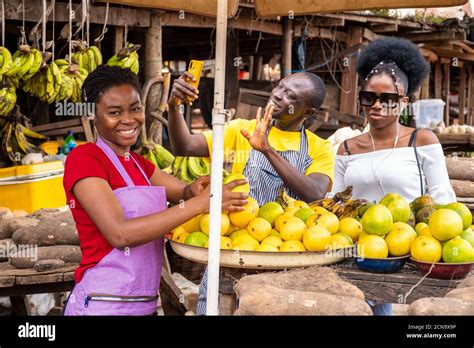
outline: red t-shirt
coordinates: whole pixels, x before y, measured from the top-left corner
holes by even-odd
[[[78,232],[82,254],[82,259],[78,268],[75,273],[75,280],[77,284],[82,278],[86,270],[94,266],[113,249],[78,201],[72,191],[73,186],[80,180],[89,177],[97,177],[106,180],[109,184],[112,190],[127,186],[121,176],[112,163],[102,150],[95,143],[87,143],[73,149],[67,157],[65,165],[63,184],[66,194],[68,205],[70,206],[76,225]],[[126,160],[124,156],[118,156],[121,163],[136,186],[147,186],[148,184],[133,160]],[[134,152],[130,152],[133,157],[141,167],[149,178],[154,174],[155,167],[152,163]]]

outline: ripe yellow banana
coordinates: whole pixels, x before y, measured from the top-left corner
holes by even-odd
[[[93,52],[94,56],[94,58],[96,66],[98,66],[102,65],[103,61],[103,58],[101,53],[97,46],[90,46],[89,49],[90,50]]]
[[[42,56],[41,52],[37,49],[33,48],[32,50],[31,48],[31,53],[34,57],[34,59],[30,69],[28,71],[22,78],[25,81],[29,79],[33,76],[38,72],[42,65]]]
[[[0,67],[0,75],[2,75],[6,73],[7,71],[11,69],[12,63],[12,56],[9,50],[5,47],[0,47],[0,54],[3,60],[2,64]]]
[[[16,77],[20,79],[29,72],[30,69],[32,68],[35,57],[34,53],[30,51],[29,53],[23,53],[25,56],[23,65],[18,71],[15,76]]]

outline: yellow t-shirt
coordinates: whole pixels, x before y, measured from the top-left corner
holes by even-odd
[[[232,173],[243,173],[246,164],[250,154],[251,147],[248,141],[240,132],[241,129],[246,129],[251,135],[254,131],[256,126],[256,120],[234,119],[227,124],[224,129],[224,161],[232,163]],[[334,170],[335,156],[330,142],[321,138],[309,131],[305,130],[308,142],[308,153],[313,161],[307,169],[305,175],[313,173],[320,173],[328,176],[331,180],[330,191],[334,176]],[[271,127],[268,138],[269,144],[277,151],[285,151],[289,150],[300,151],[300,138],[301,132],[290,132],[281,130],[275,127]],[[205,131],[203,134],[207,141],[210,155],[212,155],[212,131]]]

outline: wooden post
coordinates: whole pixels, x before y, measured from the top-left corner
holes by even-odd
[[[262,78],[263,62],[263,57],[261,56],[257,56],[256,58],[254,72],[253,80],[259,80]]]
[[[470,125],[474,125],[474,69],[471,63],[468,66],[468,82],[467,103],[468,117],[466,120],[466,124]]]
[[[227,34],[226,55],[226,70],[225,77],[226,105],[225,103],[227,109],[232,108],[237,108],[238,101],[239,95],[239,64],[241,58],[239,52],[239,40],[238,31],[237,30],[233,31],[229,31]]]
[[[116,27],[114,27],[114,54],[118,52],[124,45],[124,27],[118,26]]]
[[[254,57],[253,55],[248,57],[249,63],[249,80],[252,80],[254,72]]]
[[[281,70],[281,74],[282,78],[287,76],[291,74],[292,66],[292,47],[293,25],[293,20],[286,17],[284,17],[282,21],[283,30],[282,43],[282,49]]]
[[[151,18],[151,24],[145,33],[145,58],[144,71],[145,81],[147,81],[154,77],[162,75],[163,62],[162,61],[162,31],[161,16],[157,13],[152,13]],[[152,140],[156,143],[162,144],[162,123],[148,116],[150,112],[157,110],[160,102],[162,89],[160,84],[155,84],[150,89],[147,100],[146,111],[149,127],[148,138]]]
[[[435,63],[435,83],[434,87],[435,91],[435,98],[438,99],[442,99],[442,67],[440,62],[439,61]]]
[[[445,125],[446,127],[450,125],[449,109],[449,105],[450,83],[450,71],[451,65],[450,67],[451,62],[449,60],[449,63],[443,63],[444,78],[443,79],[443,89],[444,89],[443,93],[445,97],[445,104],[446,102],[445,108],[444,119]]]
[[[342,74],[342,88],[340,100],[340,111],[346,113],[357,116],[357,105],[358,81],[358,76],[356,72],[356,59],[351,57]],[[349,39],[348,48],[362,43],[363,37],[364,27],[351,27],[349,30]],[[357,52],[361,51],[359,49]]]
[[[459,124],[463,126],[466,122],[465,111],[466,88],[466,66],[465,63],[461,69],[460,77],[459,90],[459,106],[458,104],[459,112]]]
[[[420,99],[428,99],[429,97],[429,84],[430,80],[429,75],[427,78],[423,80],[421,88],[421,92]]]

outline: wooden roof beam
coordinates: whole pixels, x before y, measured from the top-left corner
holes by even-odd
[[[208,17],[204,16],[187,13],[184,17],[180,17],[178,12],[167,12],[162,15],[162,25],[166,26],[200,28],[214,28],[216,25],[216,19],[212,17]],[[281,25],[279,23],[267,21],[255,21],[251,19],[243,18],[238,18],[236,19],[230,19],[228,23],[228,27],[243,30],[252,30],[274,35],[281,36],[283,33]]]
[[[398,31],[398,24],[394,23],[395,24],[382,24],[372,25],[371,30],[375,33],[379,33],[394,32]]]
[[[316,16],[311,22],[314,26],[323,27],[344,27],[346,22],[344,18],[333,18],[318,16]]]
[[[348,34],[344,32],[340,31],[333,31],[325,28],[313,27],[308,27],[308,38],[321,38],[334,40],[334,39],[339,41],[346,42],[348,41]],[[302,26],[297,24],[294,28],[294,37],[300,37],[301,35]]]
[[[468,53],[459,53],[459,52],[448,49],[428,45],[423,48],[425,48],[431,50],[437,54],[438,56],[448,58],[458,58],[459,60],[474,61],[474,54]]]
[[[431,63],[434,63],[438,61],[438,55],[434,52],[433,51],[426,48],[421,47],[420,49],[423,56],[424,57]]]
[[[457,46],[461,48],[468,53],[473,54],[474,54],[474,49],[470,47],[470,46],[463,42],[456,41],[451,43],[453,44],[451,45]]]
[[[381,35],[375,33],[371,30],[367,28],[364,28],[363,34],[363,38],[369,41],[369,42],[379,38],[381,38],[385,36]]]
[[[352,21],[362,23],[369,23],[392,24],[396,24],[400,26],[411,28],[420,29],[434,30],[434,27],[431,25],[416,22],[412,21],[387,18],[369,16],[350,14],[343,13],[337,14],[331,13],[333,14],[320,14],[319,16],[327,17],[332,18],[342,18],[348,21]]]
[[[439,32],[428,32],[416,33],[404,34],[403,37],[413,42],[439,41],[464,40],[466,39],[466,34],[463,32],[446,31],[444,32],[437,31]]]
[[[116,26],[122,26],[127,25],[131,27],[149,27],[151,15],[152,11],[148,10],[131,8],[122,8],[110,6],[108,16],[107,25]],[[23,19],[22,4],[22,0],[10,0],[5,2],[5,20],[17,20],[21,21]],[[42,3],[39,1],[25,1],[25,21],[30,22],[39,22],[42,18]],[[95,24],[103,24],[105,19],[106,6],[91,5],[90,18],[90,23]],[[55,9],[55,22],[69,22],[69,11],[67,8],[68,4],[64,2],[56,2]],[[79,4],[73,4],[74,9],[79,6],[75,13],[75,17],[74,22],[80,22],[82,17],[82,12]],[[48,20],[52,20],[51,13]]]

